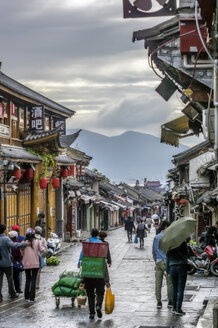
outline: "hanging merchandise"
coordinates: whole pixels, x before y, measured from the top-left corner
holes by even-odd
[[[15,168],[12,175],[17,179],[20,179],[21,177],[21,169],[19,168]]]
[[[69,171],[69,173],[67,173],[71,176],[74,176],[74,165],[71,165]]]
[[[60,186],[60,182],[59,178],[55,177],[53,178],[52,179],[52,186],[55,188],[59,188]]]
[[[27,168],[25,175],[25,176],[28,180],[32,180],[34,176],[34,172],[32,168]]]
[[[63,178],[67,178],[68,176],[68,169],[67,168],[63,168],[61,172],[62,179]]]
[[[189,202],[185,199],[180,199],[179,204],[184,205],[185,205]]]
[[[45,178],[41,178],[39,182],[40,184],[40,188],[42,189],[46,189],[47,187],[47,179]]]

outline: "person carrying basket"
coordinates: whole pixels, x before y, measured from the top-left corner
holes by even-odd
[[[101,310],[104,297],[105,287],[110,288],[109,276],[105,259],[108,249],[108,245],[100,240],[98,237],[99,233],[98,229],[95,228],[91,230],[91,237],[84,242],[83,243],[83,249],[80,254],[80,257],[78,263],[78,268],[82,267],[82,271],[83,283],[84,283],[88,298],[89,310],[89,318],[94,320],[95,314],[95,298],[97,299],[96,306],[96,310],[98,318],[102,318],[102,314]],[[95,244],[102,243],[102,246]],[[94,245],[90,244],[94,243]],[[105,252],[105,254],[102,253]]]

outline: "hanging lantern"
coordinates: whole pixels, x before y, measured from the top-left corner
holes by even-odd
[[[17,179],[20,179],[21,177],[21,169],[19,168],[15,168],[12,175]]]
[[[42,189],[46,189],[47,187],[47,179],[45,178],[41,178],[39,182],[40,184],[40,188]]]
[[[55,188],[59,188],[60,186],[60,182],[59,178],[55,177],[52,179],[52,186]]]
[[[63,168],[61,172],[62,179],[63,178],[69,177],[68,176],[68,169],[67,168]]]
[[[74,165],[71,165],[69,170],[68,175],[74,176]]]
[[[28,180],[32,180],[34,176],[34,172],[32,168],[28,168],[26,171],[25,176]]]
[[[189,202],[185,199],[180,199],[179,203],[182,205],[185,205]]]

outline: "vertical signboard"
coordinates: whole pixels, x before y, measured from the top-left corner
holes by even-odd
[[[60,126],[60,131],[58,132],[62,135],[65,135],[66,134],[66,130],[65,121],[63,118],[60,118],[54,117],[54,128],[56,128]]]
[[[38,105],[32,105],[34,106],[29,106],[30,114],[30,130],[44,130],[44,106]]]

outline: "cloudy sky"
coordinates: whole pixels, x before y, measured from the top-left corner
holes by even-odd
[[[161,81],[148,66],[147,59],[147,53],[144,48],[143,41],[132,43],[132,33],[137,30],[149,28],[161,22],[164,18],[146,19],[122,19],[122,0],[29,0],[0,0],[1,17],[0,22],[0,59],[4,73],[52,99],[77,112],[68,122],[68,128],[81,128],[111,136],[130,130],[152,134],[156,136],[160,136],[160,125],[179,116],[181,108],[181,103],[177,94],[166,103],[154,90]],[[184,139],[183,143],[189,142]]]

